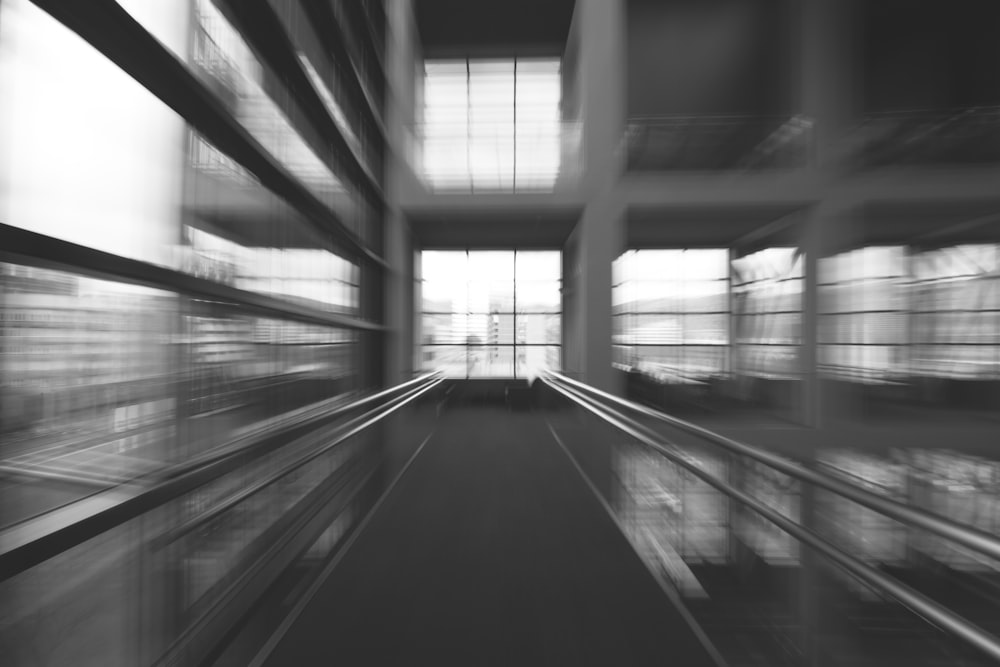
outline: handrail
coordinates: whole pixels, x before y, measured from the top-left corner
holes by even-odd
[[[16,539],[10,539],[10,535],[22,531],[23,525],[0,533],[0,583],[49,559],[168,502],[225,474],[242,464],[272,449],[260,447],[259,437],[251,436],[252,442],[237,449],[228,448],[173,468],[150,487],[112,502],[98,510],[58,528]],[[344,439],[373,424],[442,382],[443,378],[440,373],[430,373],[332,410],[330,416],[343,413],[422,382],[419,387],[381,407],[371,411],[354,421],[373,415],[360,425],[352,428],[342,435]],[[283,433],[316,422],[316,417],[311,416],[282,430]],[[263,437],[265,443],[278,434],[269,433]]]
[[[888,517],[948,539],[976,552],[1000,560],[1000,539],[988,533],[953,522],[932,512],[915,508],[900,502],[877,494],[852,483],[837,478],[831,475],[819,473],[804,466],[758,448],[718,434],[691,423],[607,393],[557,373],[547,371],[546,376],[643,415],[663,422],[702,437],[732,452],[758,461],[788,475],[835,493]]]
[[[426,385],[412,390],[405,394],[395,398],[385,405],[377,407],[355,418],[340,426],[340,433],[321,446],[311,449],[292,461],[285,464],[262,479],[259,479],[218,503],[210,509],[201,513],[167,533],[161,540],[165,543],[169,543],[208,523],[228,510],[271,485],[276,481],[331,450],[374,423],[384,418],[404,405],[442,382],[444,378],[437,378]]]
[[[794,538],[828,558],[850,575],[895,600],[925,620],[976,647],[994,659],[1000,661],[1000,639],[946,607],[835,546],[813,531],[800,525],[744,492],[733,487],[703,469],[683,455],[664,446],[660,435],[613,409],[602,406],[594,399],[586,396],[580,391],[567,388],[546,377],[547,383],[556,391],[675,463],[703,481],[752,510]]]
[[[408,381],[354,401],[337,407],[318,415],[311,415],[281,428],[282,432],[303,427],[320,420],[325,421],[396,393],[406,388],[422,382],[427,382],[439,376],[441,372],[431,372]],[[167,479],[178,477],[187,474],[196,469],[203,468],[211,463],[230,458],[245,451],[247,445],[240,447],[233,447],[241,440],[256,441],[256,434],[248,434],[237,439],[228,446],[221,446],[176,466],[165,472],[162,478]]]

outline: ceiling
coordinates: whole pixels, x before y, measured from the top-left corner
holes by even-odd
[[[471,56],[475,57],[529,55],[563,55],[576,0],[415,0],[416,19],[425,58]]]

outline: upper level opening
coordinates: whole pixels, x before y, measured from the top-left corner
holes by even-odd
[[[786,169],[802,167],[807,161],[812,133],[812,121],[798,114],[795,87],[793,7],[783,0],[716,0],[705,2],[682,0],[628,0],[626,7],[626,137],[628,170],[638,171],[707,171],[773,168]]]
[[[422,153],[418,163],[428,187],[434,190],[476,192],[546,191],[553,189],[564,160],[563,133],[560,118],[561,79],[559,58],[512,58],[428,60],[424,62],[422,119],[418,132]]]

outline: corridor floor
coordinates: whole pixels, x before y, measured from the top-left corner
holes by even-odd
[[[540,413],[511,413],[495,407],[446,409],[433,435],[402,479],[269,657],[269,665],[709,665],[712,661],[552,437]]]

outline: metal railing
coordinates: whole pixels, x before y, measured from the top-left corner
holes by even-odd
[[[865,167],[880,167],[898,165],[943,165],[995,163],[1000,161],[1000,143],[997,131],[1000,126],[1000,106],[976,106],[972,107],[933,110],[929,109],[868,113],[848,132],[845,143],[848,153],[858,165]]]
[[[814,130],[812,120],[801,116],[700,115],[696,116],[667,116],[635,117],[628,119],[624,139],[629,169],[637,171],[706,171],[721,170],[792,169],[806,166],[811,152]]]
[[[108,503],[92,496],[84,504],[100,508],[68,521],[60,520],[59,514],[79,515],[78,511],[48,513],[0,532],[0,582],[5,581],[43,562],[172,501],[282,447],[291,447],[339,417],[385,399],[384,403],[326,431],[310,447],[306,447],[291,461],[237,494],[241,498],[251,495],[311,461],[410,403],[442,382],[444,377],[436,371],[337,407],[321,406],[316,410],[305,411],[290,420],[281,420],[233,439],[126,489],[115,488],[107,491]],[[205,522],[203,515],[167,533],[175,537]],[[237,503],[235,495],[208,511],[213,517]],[[292,433],[298,437],[288,440]]]
[[[732,453],[750,458],[801,481],[829,491],[910,526],[923,529],[958,543],[971,550],[995,558],[1000,557],[1000,538],[948,520],[942,517],[878,495],[859,486],[828,475],[818,473],[801,465],[757,448],[720,435],[698,426],[617,397],[557,373],[547,371],[543,377],[548,386],[571,401],[600,418],[773,524],[786,533],[831,561],[852,577],[882,594],[898,602],[921,618],[975,647],[996,660],[1000,660],[1000,639],[946,607],[836,546],[816,532],[785,516],[753,497],[703,469],[694,458],[656,432],[608,405],[612,404],[696,435]]]

